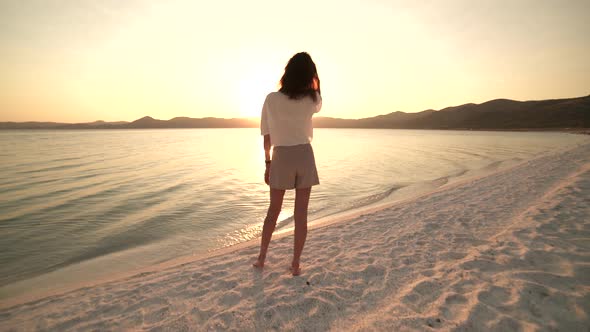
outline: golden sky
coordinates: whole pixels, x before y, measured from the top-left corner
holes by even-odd
[[[413,112],[499,98],[522,100],[572,97],[590,94],[590,18],[590,1],[584,0],[447,0],[433,1],[357,0],[274,1],[126,0],[5,0],[0,5],[0,121],[41,121],[74,122],[133,120],[148,115],[162,120],[178,116],[201,117],[235,117],[258,116],[265,94],[275,90],[287,60],[296,52],[308,51],[316,63],[322,84],[323,108],[321,115],[344,118],[361,118],[398,111]]]

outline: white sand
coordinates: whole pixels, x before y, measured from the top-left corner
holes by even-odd
[[[590,330],[590,144],[561,153],[526,162],[510,169],[431,193],[391,207],[346,221],[311,230],[302,260],[303,273],[301,277],[291,277],[287,271],[292,253],[292,236],[284,236],[272,242],[264,272],[255,271],[250,265],[258,252],[257,244],[245,246],[236,251],[96,285],[18,305],[5,299],[0,310],[0,330],[164,330],[174,331],[197,330],[374,330],[389,331],[468,330],[529,331],[533,330],[586,331]]]

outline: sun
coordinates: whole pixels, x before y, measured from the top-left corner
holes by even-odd
[[[267,95],[271,92],[277,90],[277,83],[281,74],[275,68],[262,64],[251,67],[241,75],[238,98],[239,106],[238,106],[240,117],[259,117],[262,109],[262,106]]]

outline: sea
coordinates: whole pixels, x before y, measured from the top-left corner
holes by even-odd
[[[143,268],[183,256],[205,255],[219,249],[258,238],[269,202],[269,189],[263,179],[265,166],[262,139],[257,128],[237,129],[71,130],[0,130],[0,299],[36,290],[45,290]],[[515,165],[546,154],[572,148],[587,141],[585,136],[554,132],[507,132],[365,129],[315,129],[313,144],[321,185],[313,187],[309,207],[309,224],[319,224],[332,216],[381,204],[398,202]],[[292,229],[294,191],[287,191],[277,231]]]

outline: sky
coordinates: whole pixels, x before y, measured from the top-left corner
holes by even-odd
[[[276,91],[287,60],[296,52],[307,51],[315,61],[321,81],[323,105],[320,115],[343,118],[362,118],[399,111],[414,112],[500,98],[531,100],[584,96],[590,94],[590,18],[590,0],[477,0],[403,1],[356,0],[243,1],[157,0],[1,0],[0,8],[0,121],[53,121],[58,122],[131,121],[148,115],[162,120],[179,116],[232,118],[259,116],[266,93]]]

